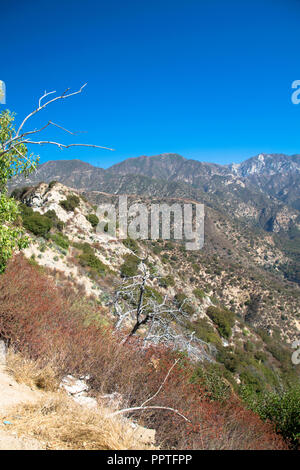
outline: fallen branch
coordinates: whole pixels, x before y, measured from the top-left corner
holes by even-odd
[[[109,415],[108,417],[111,417],[129,412],[139,411],[143,411],[147,410],[156,409],[171,411],[178,415],[186,421],[191,422],[188,418],[175,409],[170,407],[158,406],[141,406],[137,407],[128,408],[120,410],[119,410]]]
[[[156,393],[151,397],[146,400],[141,406],[142,407],[144,407],[146,403],[147,403],[156,397],[160,392],[168,378],[171,372],[176,365],[179,361],[179,359],[176,359],[174,363],[169,370],[164,379],[162,383]]]
[[[121,414],[129,412],[138,411],[140,411],[152,409],[157,409],[171,411],[176,414],[178,415],[186,421],[191,422],[189,419],[177,410],[171,407],[159,406],[153,405],[155,406],[145,406],[146,404],[147,403],[153,399],[159,394],[167,380],[171,372],[176,365],[179,361],[177,358],[168,371],[163,381],[155,394],[149,398],[141,405],[137,407],[127,408],[120,410],[116,411],[108,416],[111,417]]]

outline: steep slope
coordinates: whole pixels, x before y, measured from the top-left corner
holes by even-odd
[[[73,298],[70,289],[75,292],[74,310],[70,311],[71,317],[78,312],[86,325],[94,324],[126,335],[134,341],[143,341],[143,347],[167,347],[184,353],[196,368],[196,374],[213,374],[212,381],[219,380],[221,390],[228,387],[241,394],[244,385],[258,392],[276,389],[298,380],[299,372],[291,360],[291,342],[298,337],[300,326],[299,310],[300,290],[295,284],[284,279],[280,265],[287,261],[285,255],[274,243],[274,234],[269,234],[260,228],[250,231],[248,226],[220,211],[206,207],[204,249],[187,252],[183,242],[176,240],[152,240],[115,239],[108,234],[96,231],[95,211],[98,204],[110,202],[118,203],[118,196],[99,192],[78,192],[59,183],[42,184],[20,192],[22,219],[32,243],[23,251],[36,271],[33,279],[41,269],[51,276],[67,298]],[[10,310],[5,305],[11,294],[10,278],[19,279],[21,289],[26,293],[28,279],[18,265],[24,266],[21,258],[7,270],[8,281],[1,286],[0,319],[9,315]],[[147,277],[143,308],[147,315],[135,331],[138,287],[146,271]],[[127,202],[142,202],[148,209],[152,203],[183,204],[187,199],[173,198],[158,198],[130,195]],[[39,318],[44,306],[43,298],[31,307],[31,317]],[[54,324],[63,329],[67,311],[63,307],[59,323],[54,313]],[[18,305],[17,314],[27,323],[27,306]],[[39,282],[32,282],[32,296],[39,295]],[[13,322],[7,322],[10,329],[19,327]],[[53,299],[51,306],[57,305]]]
[[[254,325],[266,327],[280,327],[286,339],[293,339],[297,333],[297,325],[300,290],[292,283],[285,280],[282,266],[288,265],[289,260],[275,241],[274,236],[267,233],[258,227],[250,231],[247,225],[218,210],[207,207],[205,219],[205,240],[204,247],[201,251],[186,252],[183,244],[175,240],[154,242],[148,241],[141,242],[141,249],[149,253],[149,261],[163,277],[172,276],[176,287],[166,291],[159,287],[161,294],[167,293],[174,296],[176,292],[181,290],[194,298],[193,291],[198,288],[223,304]],[[97,234],[88,219],[98,205],[105,203],[118,204],[118,196],[100,192],[87,192],[77,193],[59,183],[48,185],[44,183],[21,194],[22,201],[31,209],[23,209],[24,225],[35,232],[36,228],[32,221],[36,212],[52,219],[52,230],[47,234],[47,243],[38,237],[25,252],[28,257],[32,257],[46,267],[62,271],[68,277],[85,287],[86,293],[96,295],[100,298],[109,294],[108,282],[110,283],[120,270],[124,257],[131,252],[121,240],[115,240],[107,234]],[[131,195],[128,201],[129,206],[132,202],[142,202],[147,207],[154,203],[182,204],[186,201],[192,201],[185,198],[162,198]],[[91,245],[93,263],[97,266],[100,276],[88,270],[88,257],[84,258],[84,244]],[[75,194],[79,194],[77,205],[73,210],[66,211],[62,203]],[[196,311],[203,316],[205,304],[195,299]],[[55,232],[55,227],[59,227],[60,233]],[[255,298],[255,309],[251,309]]]
[[[300,155],[295,155],[289,156],[281,154],[268,155],[266,154],[262,154],[247,160],[235,167],[229,167],[252,184],[258,187],[267,194],[280,200],[286,204],[299,210],[300,206]]]

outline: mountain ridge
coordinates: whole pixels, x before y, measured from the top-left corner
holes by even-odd
[[[283,206],[287,208],[287,212],[291,212],[294,218],[299,220],[300,202],[300,155],[288,156],[281,154],[260,154],[239,164],[222,165],[189,159],[177,154],[166,153],[161,155],[136,157],[127,159],[112,166],[107,169],[97,167],[77,159],[73,160],[65,160],[49,161],[39,166],[36,172],[26,179],[20,178],[15,180],[12,187],[16,187],[36,184],[42,181],[49,182],[55,180],[75,189],[90,191],[100,191],[117,194],[133,193],[139,195],[148,195],[151,189],[151,195],[170,196],[173,190],[175,196],[180,196],[185,193],[189,197],[197,201],[219,206],[234,213],[254,214],[255,222],[260,222],[268,214],[269,219],[263,222],[263,226],[268,227],[272,225],[270,218],[275,219],[277,213],[282,211]],[[245,204],[248,208],[245,212]]]

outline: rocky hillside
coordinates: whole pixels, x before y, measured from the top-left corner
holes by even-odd
[[[175,240],[141,241],[115,239],[106,233],[97,234],[96,227],[98,221],[95,213],[98,203],[117,202],[117,195],[100,192],[78,192],[59,183],[41,183],[36,186],[14,192],[21,202],[23,224],[32,240],[31,245],[23,252],[30,262],[41,266],[54,277],[59,285],[70,284],[81,292],[97,301],[102,307],[97,321],[130,331],[135,324],[136,300],[137,291],[133,291],[132,298],[127,294],[116,301],[116,292],[121,292],[131,276],[141,279],[143,268],[147,271],[147,304],[144,311],[150,311],[149,322],[139,326],[136,335],[148,341],[158,342],[186,352],[194,361],[218,362],[235,386],[241,382],[254,380],[258,388],[268,383],[281,381],[286,374],[294,373],[290,359],[292,351],[288,346],[299,335],[300,327],[299,309],[300,291],[296,284],[285,279],[282,268],[289,260],[274,239],[275,235],[257,227],[250,232],[247,225],[211,207],[206,208],[205,245],[203,250],[187,252],[182,243]],[[154,202],[181,203],[187,199],[173,198],[153,198],[130,195],[129,202],[143,202],[146,206]],[[155,321],[151,315],[152,310],[158,313]],[[258,358],[260,354],[264,355],[263,366]]]
[[[14,187],[36,184],[41,181],[49,182],[58,181],[68,186],[85,192],[89,199],[91,192],[97,192],[111,194],[129,194],[147,198],[164,198],[187,199],[204,203],[207,209],[216,211],[222,217],[225,213],[230,226],[238,225],[246,227],[250,234],[262,231],[262,237],[271,237],[273,245],[282,253],[282,257],[278,259],[275,269],[281,272],[286,279],[296,283],[300,283],[300,214],[299,210],[300,186],[299,182],[300,176],[299,156],[273,155],[259,155],[239,164],[225,165],[225,166],[190,160],[176,154],[164,154],[152,157],[142,157],[128,159],[106,170],[94,167],[79,160],[62,161],[50,161],[40,166],[35,173],[26,180],[15,180]],[[268,264],[266,258],[260,257],[260,264]]]

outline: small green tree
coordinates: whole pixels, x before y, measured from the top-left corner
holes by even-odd
[[[16,223],[20,214],[18,203],[15,199],[8,197],[7,188],[7,182],[17,175],[28,175],[36,166],[38,159],[33,154],[29,154],[26,145],[15,138],[16,134],[13,124],[16,115],[7,110],[0,113],[0,273],[4,271],[7,262],[15,249],[21,249],[27,246],[28,241],[22,228],[18,227]]]

